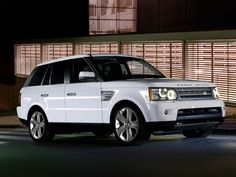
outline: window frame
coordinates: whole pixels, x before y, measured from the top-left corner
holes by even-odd
[[[26,81],[24,85],[24,87],[29,87],[42,86],[42,84],[44,80],[46,73],[48,69],[49,65],[43,65],[35,67]],[[32,79],[35,75],[38,69],[43,68],[41,67],[46,67],[46,71],[44,73],[41,81],[39,85],[30,85]]]
[[[102,80],[100,76],[96,70],[93,66],[87,59],[88,58],[73,58],[75,59],[70,59],[65,61],[66,68],[65,69],[65,79],[64,83],[67,84],[75,84],[84,83],[97,82],[101,82]],[[78,82],[72,83],[70,79],[71,75],[71,73],[70,66],[72,61],[73,64],[71,65],[74,65],[76,61],[77,60],[82,60],[86,62],[89,67],[92,71],[93,72],[95,73],[95,77],[97,77],[92,81],[88,81]]]
[[[63,79],[64,77],[63,82],[63,83],[52,84],[52,79],[53,69],[55,65],[59,63],[64,63],[62,62],[66,63],[66,61],[57,61],[59,62],[55,62],[50,65],[52,65],[51,69],[50,78],[49,85],[54,85],[65,84],[66,82],[66,78],[65,80],[66,74],[65,76],[66,66],[64,69]]]
[[[51,78],[53,65],[52,64],[48,64],[48,66],[42,81],[41,86],[47,86],[51,85]],[[49,74],[49,79],[48,84],[44,84],[45,79],[48,72],[51,72]],[[51,71],[49,71],[49,70],[50,70]]]
[[[102,56],[98,56],[96,57],[91,57],[88,59],[89,61],[93,66],[93,67],[99,75],[102,80],[102,81],[106,82],[113,81],[117,81],[115,80],[107,80],[100,71],[96,63],[96,60],[100,58],[104,58],[104,60],[107,59],[112,59],[112,58],[116,60],[118,60],[122,58],[127,59],[127,61],[126,62],[128,61],[128,58],[133,59],[131,60],[137,61],[146,66],[149,66],[152,71],[153,68],[154,74],[157,74],[157,72],[162,76],[160,77],[166,78],[166,76],[160,71],[144,60],[136,57],[132,57],[128,56],[127,57],[119,56],[104,56],[106,57]],[[132,75],[128,66],[127,63],[126,64],[127,66],[124,66],[128,68],[128,73]],[[139,77],[142,78],[144,77]],[[138,78],[138,75],[137,76]]]

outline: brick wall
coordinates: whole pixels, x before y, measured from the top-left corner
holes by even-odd
[[[15,110],[18,103],[19,92],[23,85],[26,79],[27,78],[23,78],[17,77],[15,79],[15,85],[10,85],[0,84],[0,111],[8,111]]]

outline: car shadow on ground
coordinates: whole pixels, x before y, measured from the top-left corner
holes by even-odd
[[[58,135],[55,137],[53,141],[47,144],[41,146],[63,147],[77,147],[79,146],[81,148],[95,148],[93,147],[99,148],[110,147],[108,148],[117,147],[128,147],[121,144],[117,140],[114,135],[113,135],[109,137],[97,137],[92,134],[88,134],[90,133],[84,135],[78,134],[74,134]],[[162,135],[160,136],[151,136],[151,138],[144,144],[163,142],[170,142],[184,139],[183,136],[177,135]],[[139,145],[141,144],[136,144]]]

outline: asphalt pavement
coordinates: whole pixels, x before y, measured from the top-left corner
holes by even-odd
[[[188,139],[184,138],[181,134],[171,135],[152,136],[149,142],[143,145],[127,147],[119,145],[114,136],[107,138],[96,138],[93,134],[89,133],[62,135],[57,135],[51,144],[39,145],[32,142],[27,129],[18,119],[16,116],[2,116],[0,119],[0,177],[88,177],[92,176],[101,177],[162,177],[171,177],[176,176],[185,177],[222,177],[224,176],[231,177],[236,177],[236,169],[235,165],[236,159],[236,118],[225,119],[224,123],[218,126],[213,135],[206,138]]]
[[[32,142],[28,134],[27,129],[23,128],[4,128],[0,130],[0,176],[5,177],[93,177],[159,177],[212,177],[235,177],[236,171],[235,165],[236,159],[236,137],[228,135],[212,135],[207,138],[187,139],[179,134],[176,135],[152,136],[149,142],[143,145],[134,146],[128,147],[119,145],[113,136],[109,138],[98,138],[89,133],[65,135],[58,135],[53,142],[45,145],[38,145]]]

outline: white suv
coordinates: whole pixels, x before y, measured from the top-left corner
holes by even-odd
[[[98,136],[108,136],[114,133],[117,139],[122,143],[128,145],[145,142],[153,134],[180,132],[185,136],[189,138],[204,137],[208,136],[218,124],[222,123],[225,115],[225,106],[223,101],[219,99],[219,95],[214,84],[205,82],[186,80],[168,79],[159,71],[142,59],[125,55],[79,55],[55,60],[40,64],[33,70],[20,92],[21,98],[21,105],[17,107],[18,118],[28,126],[30,134],[33,140],[38,143],[44,143],[52,140],[56,133],[91,132]]]

